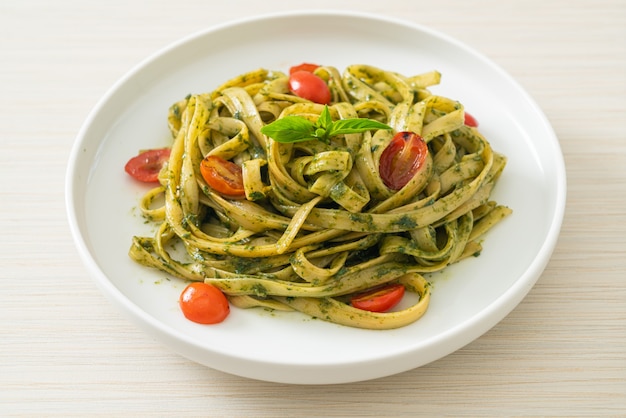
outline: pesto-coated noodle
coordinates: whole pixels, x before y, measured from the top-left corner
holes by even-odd
[[[464,125],[464,108],[459,102],[432,94],[428,88],[440,82],[440,74],[435,71],[413,76],[405,76],[370,66],[352,64],[342,74],[334,67],[319,67],[314,72],[329,84],[332,99],[328,109],[333,120],[363,118],[382,122],[393,128],[334,136],[328,144],[317,140],[282,144],[261,133],[261,128],[278,119],[296,115],[315,122],[325,108],[289,92],[287,74],[259,69],[234,78],[212,92],[188,96],[170,107],[168,124],[174,138],[169,161],[159,176],[160,185],[146,194],[139,205],[145,217],[159,225],[154,237],[134,237],[129,254],[135,261],[184,279],[210,283],[221,289],[235,306],[300,311],[321,319],[353,327],[384,329],[402,327],[419,319],[429,307],[430,285],[421,274],[434,272],[481,251],[481,236],[512,211],[490,200],[491,192],[507,161],[504,156],[495,152],[477,129]],[[380,157],[396,132],[409,131],[420,135],[428,145],[426,161],[401,190],[389,189],[379,174]],[[419,296],[412,306],[382,314],[350,307],[350,295],[388,283],[400,283]],[[242,166],[245,198],[235,199],[221,195],[208,186],[200,172],[200,162],[211,154]],[[163,207],[153,208],[155,199],[162,197]]]

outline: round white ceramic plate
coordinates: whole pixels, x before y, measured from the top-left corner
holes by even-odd
[[[515,308],[539,278],[553,251],[562,222],[566,190],[565,169],[559,145],[547,118],[521,87],[495,64],[458,41],[424,27],[405,22],[356,13],[314,12],[271,15],[224,24],[194,35],[168,47],[134,68],[106,94],[88,117],[76,141],[69,163],[66,188],[69,220],[79,252],[99,287],[134,323],[172,350],[197,362],[228,373],[268,381],[303,384],[323,384],[353,382],[386,376],[412,369],[446,356],[482,335]],[[287,71],[290,65],[306,61],[332,65],[341,70],[353,63],[370,64],[408,75],[434,70],[442,72],[442,84],[431,89],[434,93],[459,100],[480,122],[480,130],[490,141],[494,149],[508,156],[509,162],[495,190],[494,199],[514,209],[514,214],[487,234],[481,256],[467,260],[432,277],[433,291],[430,308],[421,320],[400,330],[378,331],[354,329],[311,319],[298,313],[277,313],[233,308],[226,321],[216,326],[197,325],[183,318],[176,301],[185,283],[134,263],[126,256],[133,235],[153,234],[135,209],[139,198],[147,190],[127,176],[123,169],[125,162],[140,150],[169,144],[166,116],[169,105],[190,93],[208,92],[233,76],[259,67]]]

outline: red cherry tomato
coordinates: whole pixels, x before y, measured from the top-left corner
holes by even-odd
[[[416,173],[425,161],[428,151],[427,143],[416,133],[403,131],[397,133],[382,154],[380,158],[380,165],[379,169],[381,177],[386,186],[393,190],[399,190],[407,184]]]
[[[241,166],[217,156],[209,156],[201,161],[200,169],[201,175],[209,186],[219,193],[232,198],[240,198],[245,196],[242,171]]]
[[[404,285],[400,284],[392,284],[377,288],[370,291],[357,295],[351,299],[352,306],[356,308],[373,312],[385,312],[392,308],[399,303],[403,296],[405,291]]]
[[[329,104],[331,100],[331,95],[330,90],[325,81],[318,76],[310,72],[300,70],[292,73],[289,78],[288,86],[290,91],[297,96],[321,104]]]
[[[194,322],[202,324],[215,324],[223,321],[228,315],[230,311],[228,300],[222,291],[215,286],[201,282],[194,282],[187,286],[180,295],[179,302],[182,311],[185,317]]]
[[[478,122],[472,115],[467,112],[465,112],[464,117],[464,122],[466,126],[473,127],[478,127]]]
[[[294,66],[292,66],[289,71],[289,74],[293,74],[294,72],[301,71],[314,72],[319,66],[320,65],[309,63],[304,63]]]
[[[142,152],[128,161],[125,166],[125,171],[134,178],[143,182],[157,182],[159,172],[169,159],[170,153],[170,148],[164,148],[162,149],[155,149]]]

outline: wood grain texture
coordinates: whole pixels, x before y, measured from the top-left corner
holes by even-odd
[[[198,30],[228,20],[270,12],[311,8],[310,4],[281,1],[230,0],[216,7],[210,1],[114,0],[101,2],[27,0],[0,3],[0,200],[0,416],[258,416],[626,416],[626,3],[621,0],[536,1],[416,1],[388,0],[384,2],[317,0],[315,8],[371,12],[424,24],[462,40],[495,61],[521,83],[542,108],[555,129],[565,157],[568,177],[567,210],[559,242],[546,271],[524,301],[505,319],[480,338],[455,353],[426,366],[391,377],[356,384],[325,386],[290,386],[248,380],[201,367],[170,352],[131,325],[98,291],[79,260],[67,226],[64,199],[65,169],[72,143],[87,114],[109,87],[129,69],[160,48]]]

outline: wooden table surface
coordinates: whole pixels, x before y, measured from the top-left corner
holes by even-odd
[[[0,416],[419,416],[527,416],[626,416],[626,3],[622,0],[407,1],[321,0],[314,2],[231,0],[226,2],[141,0],[74,1],[20,0],[0,3],[0,301]],[[464,348],[431,364],[394,376],[360,383],[326,386],[294,386],[254,381],[207,369],[170,352],[127,321],[98,290],[80,260],[69,231],[64,202],[65,169],[78,130],[99,98],[129,69],[159,49],[187,35],[225,21],[272,12],[314,8],[369,12],[422,24],[459,39],[486,55],[517,79],[543,109],[558,135],[567,167],[568,185],[567,207],[560,238],[548,268],[522,303],[494,328]]]

